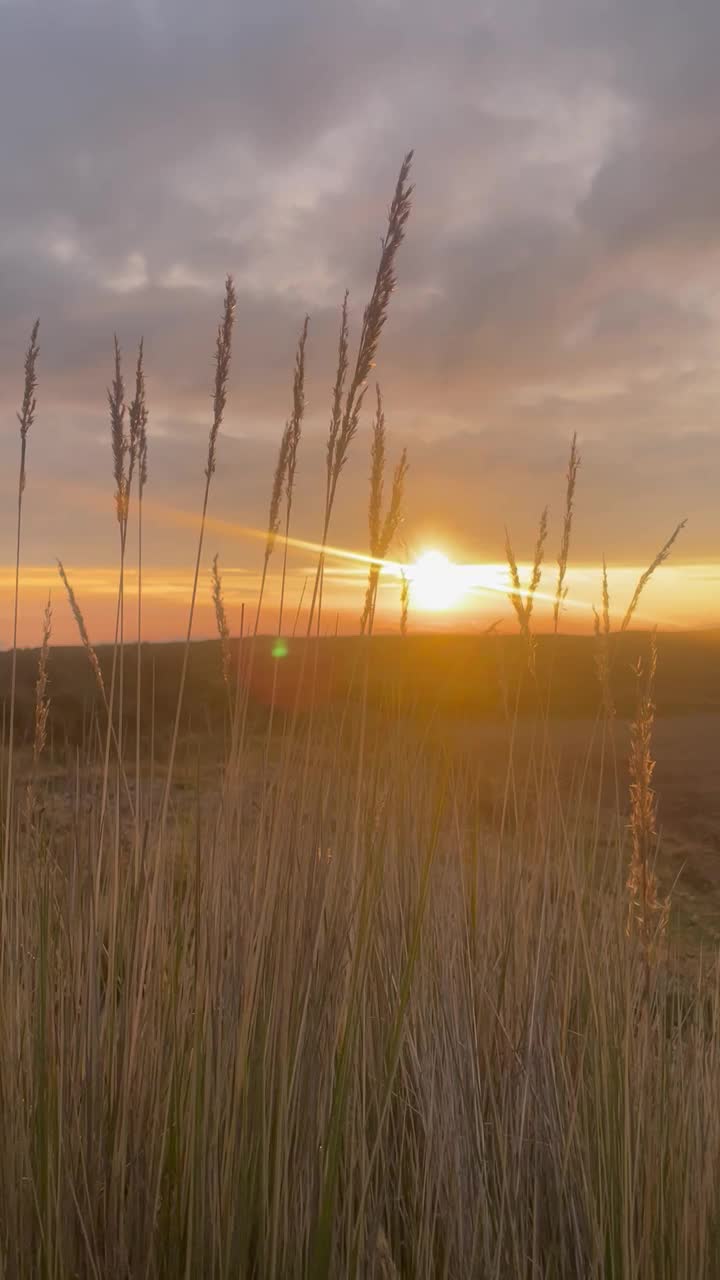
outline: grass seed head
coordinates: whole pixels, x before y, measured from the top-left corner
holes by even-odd
[[[62,562],[58,560],[58,571],[66,591],[69,604],[79,632],[81,640],[87,654],[101,694],[105,698],[105,688],[102,673],[97,655],[90,641],[83,616],[72,587],[69,581]]]
[[[644,668],[640,661],[636,669],[638,692],[637,712],[631,728],[630,770],[630,795],[631,807],[629,825],[631,840],[631,856],[627,883],[628,899],[627,933],[636,932],[646,950],[651,949],[665,932],[669,913],[669,899],[660,898],[657,878],[651,864],[657,840],[656,801],[652,783],[655,764],[652,747],[655,713],[654,690],[657,662],[657,642],[653,632],[648,662]]]
[[[348,390],[342,417],[333,442],[332,459],[331,498],[346,461],[349,447],[357,431],[368,378],[373,368],[381,334],[387,318],[390,298],[396,283],[395,265],[398,251],[403,241],[411,208],[413,188],[408,181],[413,154],[411,150],[406,156],[402,164],[389,212],[386,234],[382,242],[381,253],[372,294],[365,310],[355,366]]]
[[[309,323],[309,318],[306,314],[297,349],[293,383],[293,404],[290,418],[285,486],[288,514],[292,506],[298,452],[306,406],[305,395],[305,357]]]
[[[226,404],[232,345],[232,336],[236,306],[236,294],[232,278],[229,274],[226,279],[223,315],[218,328],[216,341],[215,378],[213,398],[213,418],[209,437],[206,476],[208,480],[215,473],[217,438],[223,419]]]
[[[115,484],[115,504],[118,523],[122,526],[127,517],[129,493],[129,479],[126,470],[126,457],[129,451],[129,442],[125,433],[125,417],[126,411],[124,386],[121,363],[121,353],[117,336],[114,339],[114,374],[112,383],[107,393],[110,416],[112,456],[113,460],[113,476]]]
[[[641,576],[636,586],[634,593],[620,627],[621,632],[627,631],[643,591],[657,569],[666,561],[677,538],[688,522],[685,518],[677,526],[665,544],[661,548],[648,568]]]
[[[19,487],[20,497],[24,491],[26,483],[26,459],[27,435],[35,419],[36,409],[37,371],[39,320],[36,320],[33,325],[24,363],[24,383],[21,407],[17,415],[20,426],[21,448],[21,457]]]
[[[144,344],[142,338],[139,344],[135,378],[135,394],[128,411],[129,430],[128,439],[128,490],[131,483],[135,467],[137,464],[139,483],[139,491],[141,495],[147,480],[147,431],[148,413],[146,405],[144,370],[143,362],[144,354]]]
[[[219,569],[219,557],[216,552],[212,564],[212,595],[215,612],[217,629],[221,644],[221,651],[223,680],[228,691],[230,691],[231,683],[231,659],[230,634],[224,600],[221,575]]]
[[[44,611],[41,646],[39,657],[35,693],[35,715],[33,753],[33,762],[37,763],[45,748],[47,739],[47,725],[50,703],[47,691],[48,683],[48,665],[52,624],[52,608],[50,594]]]
[[[573,433],[566,479],[566,494],[565,509],[561,542],[558,558],[558,579],[553,614],[554,632],[558,630],[560,609],[567,595],[567,589],[565,582],[568,564],[574,508],[577,475],[580,464],[580,457],[577,447],[577,433]]]

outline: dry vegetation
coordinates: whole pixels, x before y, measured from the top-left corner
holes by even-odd
[[[0,915],[0,1277],[92,1277],[713,1277],[720,1260],[720,991],[714,955],[677,969],[666,899],[656,879],[657,815],[652,785],[654,648],[640,673],[629,774],[614,750],[610,611],[606,583],[596,632],[601,778],[580,767],[571,787],[561,780],[541,704],[535,750],[522,772],[510,755],[504,792],[488,814],[474,753],[447,754],[390,706],[381,717],[367,714],[367,662],[359,677],[360,698],[339,713],[296,708],[258,733],[247,708],[257,625],[233,647],[217,557],[211,571],[228,725],[219,783],[210,785],[198,758],[194,786],[176,787],[179,755],[188,776],[181,730],[194,606],[204,575],[204,528],[227,394],[235,297],[228,279],[216,350],[216,373],[192,603],[172,725],[157,780],[146,761],[139,662],[134,731],[125,724],[124,566],[129,519],[137,518],[142,549],[142,492],[148,481],[147,411],[141,346],[132,403],[126,406],[119,348],[109,397],[120,566],[116,635],[109,678],[104,676],[65,570],[59,568],[97,686],[94,714],[79,750],[55,753],[53,786],[44,769],[52,664],[48,605],[37,681],[34,751],[27,762],[14,750],[15,646],[6,720]],[[352,364],[348,298],[343,302],[320,531],[323,548],[388,308],[410,205],[409,156],[398,179],[376,279]],[[295,462],[303,425],[307,320],[298,345],[291,405],[272,486],[265,567],[290,530]],[[379,392],[373,434],[369,523],[372,558],[382,560],[399,528],[406,460],[400,457],[384,514],[385,420]],[[508,535],[511,599],[528,649],[525,684],[538,680],[531,617],[549,528],[543,512],[529,586],[523,589]],[[18,590],[27,444],[35,413],[37,329],[25,365],[17,529]],[[564,597],[579,456],[573,440],[558,564],[555,632]],[[369,654],[378,577],[372,564],[363,612],[361,654]],[[322,552],[308,611],[308,636],[322,614]],[[669,552],[678,529],[642,579],[620,629],[626,631],[645,582]],[[609,815],[598,799],[603,774],[615,778],[617,802]],[[404,636],[412,606],[405,578],[398,612]],[[302,649],[310,689],[319,676],[309,644]]]

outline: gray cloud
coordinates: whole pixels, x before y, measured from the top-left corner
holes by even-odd
[[[73,483],[100,495],[109,478],[104,396],[114,329],[128,354],[144,332],[154,424],[153,459],[163,500],[192,505],[202,460],[214,331],[226,269],[236,273],[240,302],[224,468],[216,493],[217,511],[252,524],[263,519],[267,476],[287,405],[294,343],[305,310],[312,312],[308,394],[310,438],[303,461],[298,516],[304,534],[315,536],[313,465],[321,465],[339,303],[346,284],[351,290],[355,335],[370,286],[388,198],[402,153],[415,144],[416,204],[379,365],[393,437],[411,450],[411,527],[449,527],[458,541],[498,549],[505,518],[529,538],[536,513],[561,475],[568,436],[577,428],[585,447],[586,516],[578,525],[582,553],[647,544],[651,505],[663,516],[670,502],[697,516],[686,544],[695,553],[720,551],[708,478],[718,459],[713,437],[720,386],[717,367],[720,267],[720,90],[716,76],[720,15],[714,0],[641,0],[629,7],[618,0],[519,0],[507,6],[479,6],[472,0],[390,0],[239,5],[228,0],[140,0],[134,4],[5,0],[0,5],[0,407],[7,421],[19,396],[23,344],[34,314],[42,317],[40,413],[31,443],[28,505],[34,512],[33,555],[50,554],[59,533],[82,554],[87,516],[62,497]],[[363,540],[367,442],[360,440],[346,479],[337,537]],[[1,491],[10,489],[17,440],[7,429],[0,436]],[[111,555],[112,522],[91,553]],[[5,502],[0,532],[6,546],[12,524]],[[167,538],[157,555],[181,554]]]

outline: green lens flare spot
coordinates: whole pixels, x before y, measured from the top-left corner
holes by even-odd
[[[271,651],[272,657],[278,659],[286,657],[288,653],[288,647],[285,641],[281,639],[275,640],[275,642]]]

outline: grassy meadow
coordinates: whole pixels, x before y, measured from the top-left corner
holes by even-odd
[[[670,554],[679,526],[659,552],[615,628],[605,578],[594,636],[561,635],[579,455],[572,441],[556,565],[548,566],[548,516],[541,519],[530,579],[524,585],[508,538],[508,578],[516,636],[424,637],[412,633],[412,588],[400,584],[397,636],[373,636],[380,567],[400,549],[407,458],[391,461],[381,394],[365,406],[411,206],[408,156],[392,199],[375,283],[353,348],[348,297],[342,307],[325,470],[318,478],[319,547],[328,546],[344,468],[372,419],[367,580],[356,638],[321,638],[324,550],[299,619],[285,589],[296,460],[303,436],[306,321],[302,328],[270,498],[260,601],[230,620],[204,525],[221,456],[236,297],[228,279],[217,336],[207,454],[197,460],[201,525],[186,640],[170,647],[142,644],[142,592],[124,592],[129,530],[142,584],[142,501],[152,477],[152,416],[146,401],[142,347],[130,380],[117,347],[108,403],[119,577],[115,644],[95,648],[64,567],[59,584],[78,623],[78,649],[54,651],[51,608],[38,622],[39,650],[3,654],[0,911],[0,1278],[169,1277],[585,1278],[700,1278],[720,1275],[720,976],[715,925],[703,913],[701,877],[687,895],[683,826],[672,859],[664,847],[653,769],[671,715],[694,714],[688,741],[710,745],[719,698],[718,638],[641,635],[631,625],[645,583]],[[22,591],[22,501],[41,424],[38,329],[28,345],[19,426],[15,616]],[[213,592],[219,639],[192,643],[198,592]],[[278,564],[282,582],[274,637],[260,634],[262,590]],[[533,607],[542,583],[555,597],[554,634],[535,635]],[[286,657],[271,659],[272,640],[294,632]]]

